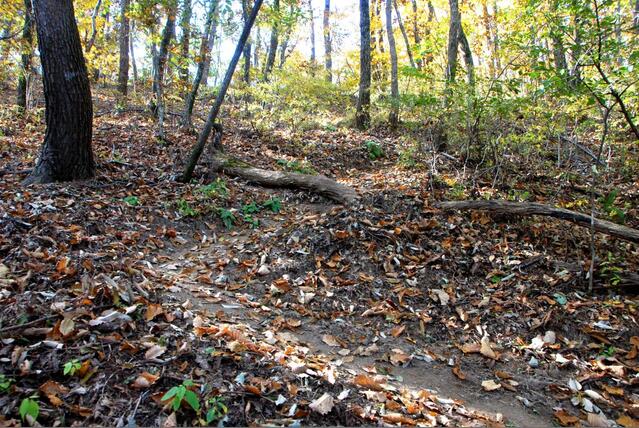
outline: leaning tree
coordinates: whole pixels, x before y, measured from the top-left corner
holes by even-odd
[[[92,121],[93,115],[90,85],[75,17],[72,0],[33,0],[33,4],[43,78],[45,102],[46,132],[40,155],[32,172],[25,180],[26,184],[93,178],[95,166],[91,143],[92,137]]]

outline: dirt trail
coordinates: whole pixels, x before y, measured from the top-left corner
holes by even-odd
[[[392,366],[383,360],[383,351],[395,348],[406,348],[406,341],[400,338],[386,337],[376,353],[369,356],[351,354],[345,357],[337,353],[336,348],[329,346],[321,340],[324,335],[333,333],[330,321],[316,322],[302,319],[302,326],[292,332],[287,331],[286,336],[293,344],[309,348],[309,355],[320,355],[337,362],[342,371],[352,374],[366,373],[376,364],[393,373],[395,387],[399,389],[426,390],[432,391],[444,403],[454,400],[463,402],[463,407],[474,413],[486,415],[485,419],[504,423],[508,426],[546,426],[552,423],[552,415],[546,411],[542,415],[535,409],[526,408],[517,397],[517,393],[502,391],[487,393],[480,387],[481,379],[470,373],[465,381],[455,378],[447,364],[426,358],[415,358],[404,366]],[[225,275],[233,276],[228,265],[216,279],[221,284],[209,285],[186,279],[182,274],[177,282],[178,288],[162,297],[173,303],[191,305],[195,313],[216,314],[218,318],[227,323],[249,326],[259,336],[264,336],[267,331],[272,330],[268,312],[272,309],[258,310],[246,306],[246,301],[237,300],[244,293],[224,289],[230,281]],[[172,261],[159,267],[164,275],[174,276],[183,269],[193,271],[193,257],[214,264],[215,260],[223,259],[238,249],[242,251],[249,241],[252,233],[246,231],[203,248],[199,243],[186,244],[181,252],[169,254]],[[305,205],[297,208],[322,213],[326,208]],[[268,225],[269,230],[283,225],[273,222]],[[253,295],[258,302],[260,296]]]

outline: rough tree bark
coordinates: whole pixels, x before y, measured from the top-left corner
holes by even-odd
[[[474,63],[471,49],[460,20],[458,31],[459,37],[459,42],[463,52],[464,56],[464,62],[466,67],[467,77],[468,83],[471,88],[474,88],[475,82]]]
[[[210,61],[209,42],[214,35],[211,36],[216,18],[216,12],[218,8],[219,0],[209,0],[209,8],[207,14],[205,25],[205,29],[201,39],[197,71],[192,84],[190,92],[187,95],[181,121],[182,125],[187,127],[191,127],[191,118],[196,97],[200,86],[205,76],[205,70],[206,64]]]
[[[18,79],[17,92],[17,104],[21,109],[26,110],[28,107],[27,98],[28,100],[28,89],[30,85],[31,77],[31,65],[33,50],[33,41],[32,30],[33,26],[32,19],[32,9],[31,0],[24,0],[25,11],[25,15],[22,33],[21,60],[22,68]]]
[[[391,64],[391,95],[390,99],[391,105],[389,116],[389,121],[391,128],[396,128],[399,121],[399,97],[398,74],[398,63],[392,18],[392,0],[385,0],[386,28],[387,36],[389,45],[389,49]]]
[[[450,13],[449,32],[448,38],[447,57],[446,79],[447,83],[454,83],[455,79],[458,59],[459,29],[461,25],[461,18],[459,10],[458,0],[449,0]]]
[[[268,54],[265,65],[263,79],[264,81],[268,81],[269,76],[274,66],[275,61],[276,57],[279,40],[280,12],[280,0],[274,0],[273,5],[273,9],[275,13],[274,20],[272,24],[269,48]]]
[[[594,220],[594,229],[599,232],[620,238],[621,239],[632,242],[639,242],[639,230],[634,229],[604,220],[594,219],[589,215],[569,210],[536,203],[522,203],[494,200],[490,201],[484,200],[468,200],[466,201],[456,201],[442,202],[435,204],[435,207],[445,210],[477,210],[488,211],[503,214],[522,215],[526,216],[531,215],[547,216],[571,222],[584,227],[592,227],[591,220]]]
[[[418,11],[417,0],[412,0],[413,16],[413,28],[414,40],[415,46],[419,46],[421,43],[421,38],[419,30],[418,19]],[[421,70],[423,66],[423,62],[420,54],[416,62],[418,70]]]
[[[210,111],[205,125],[200,134],[183,173],[179,179],[182,183],[187,183],[192,179],[193,172],[209,138],[216,121],[227,91],[231,82],[238,63],[243,52],[244,46],[249,37],[252,28],[256,19],[263,0],[255,0],[253,8],[248,20],[245,24],[241,35],[223,81],[216,98],[215,102]]]
[[[180,80],[183,88],[187,88],[189,81],[189,61],[190,57],[189,53],[191,33],[190,23],[192,16],[192,5],[191,0],[184,0],[182,14],[180,24],[182,35],[180,42],[181,65],[179,71]]]
[[[75,17],[72,0],[33,0],[39,51],[42,66],[46,114],[46,131],[43,145],[34,169],[24,182],[26,184],[93,178],[95,166],[91,144],[92,134],[92,118],[93,114],[90,85]]]
[[[332,82],[332,42],[330,22],[330,0],[325,0],[325,4],[323,18],[323,31],[325,52],[324,56],[325,60],[326,78],[328,82]]]
[[[129,64],[129,52],[130,24],[129,17],[127,16],[130,0],[120,0],[120,29],[119,34],[119,61],[118,84],[118,91],[126,98],[128,86]]]
[[[371,71],[371,42],[370,19],[370,11],[369,0],[359,0],[360,14],[360,72],[359,93],[357,105],[356,124],[359,129],[367,129],[370,125],[370,103]]]
[[[413,55],[408,36],[401,17],[400,11],[398,7],[397,0],[393,0],[394,8],[397,16],[398,22],[399,27],[404,40],[408,57],[412,68],[417,68],[414,60]]]

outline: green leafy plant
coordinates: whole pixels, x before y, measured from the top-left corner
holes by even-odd
[[[243,216],[243,220],[247,223],[250,224],[251,228],[255,228],[259,227],[259,219],[255,218],[251,215],[250,214],[246,214]]]
[[[30,416],[35,422],[39,414],[39,406],[38,402],[33,399],[37,397],[30,397],[22,400],[19,408],[19,412],[20,416],[23,421],[25,420],[26,416]]]
[[[262,206],[267,209],[271,210],[274,213],[279,213],[281,210],[281,201],[279,198],[275,197],[271,198],[265,202]]]
[[[409,169],[417,166],[416,153],[417,150],[416,147],[411,147],[401,151],[399,155],[398,163],[401,167]]]
[[[124,198],[123,197],[123,201],[129,205],[132,206],[138,206],[140,202],[139,203],[139,198],[136,196],[128,196]]]
[[[606,279],[613,287],[617,285],[622,281],[621,275],[623,268],[619,266],[620,260],[615,257],[611,252],[608,252],[607,257],[601,264],[602,267],[601,272],[602,277]]]
[[[229,195],[229,191],[224,180],[217,178],[216,180],[209,184],[202,186],[197,189],[197,192],[201,193],[210,198],[213,197],[220,197],[225,198]]]
[[[242,207],[242,211],[245,215],[258,213],[261,209],[255,202],[251,202],[251,203],[243,205]]]
[[[610,345],[605,347],[604,348],[601,352],[600,355],[610,358],[614,356],[616,352],[616,350],[614,346]]]
[[[218,214],[223,223],[227,229],[231,229],[235,223],[236,222],[236,218],[235,217],[231,211],[227,209],[221,208],[222,209],[218,209]]]
[[[508,196],[508,200],[514,201],[517,202],[524,202],[528,200],[531,196],[530,192],[524,190],[512,189],[509,192]]]
[[[384,156],[384,154],[383,150],[379,144],[380,143],[370,140],[364,143],[364,146],[367,151],[368,155],[371,160],[376,160]]]
[[[619,192],[616,188],[604,197],[600,199],[602,206],[603,210],[608,216],[612,220],[619,223],[623,224],[625,221],[626,212],[622,209],[614,205],[615,201],[618,196]]]
[[[186,200],[182,199],[179,199],[176,204],[179,214],[183,217],[196,217],[199,213],[199,211],[190,206],[190,205]]]
[[[73,359],[73,360],[68,361],[64,364],[63,369],[63,374],[66,375],[71,376],[75,375],[75,373],[79,371],[82,366],[81,362],[77,359]]]
[[[10,387],[13,382],[13,380],[7,377],[4,374],[0,374],[0,392],[4,392],[8,391]]]
[[[183,405],[181,404],[185,401],[194,411],[199,412],[200,408],[200,401],[198,395],[191,389],[194,385],[194,382],[190,380],[184,380],[181,385],[175,386],[168,390],[161,399],[161,401],[171,401],[171,406],[173,411],[177,411]]]
[[[207,401],[208,409],[206,416],[206,420],[207,424],[211,424],[213,422],[222,418],[228,413],[228,409],[224,402],[224,397],[216,396],[211,398]]]

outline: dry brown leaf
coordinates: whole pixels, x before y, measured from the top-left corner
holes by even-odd
[[[383,418],[385,422],[394,424],[409,425],[413,426],[417,423],[412,419],[408,417],[398,413],[389,413],[385,415],[384,414]]]
[[[163,313],[164,311],[161,305],[159,304],[154,304],[152,303],[148,305],[145,315],[145,319],[147,322],[152,320]]]
[[[612,395],[619,396],[624,396],[624,392],[623,388],[611,386],[603,383],[602,387],[606,392]]]
[[[403,325],[401,326],[397,326],[392,329],[391,330],[391,335],[394,337],[399,337],[404,331],[406,327],[407,326]]]
[[[326,334],[322,336],[322,341],[329,346],[334,347],[341,347],[341,345],[339,341],[335,336]]]
[[[637,420],[627,415],[621,415],[616,421],[617,423],[625,428],[639,428],[639,420]]]
[[[559,410],[554,413],[555,418],[557,419],[562,426],[571,426],[575,425],[580,422],[579,418],[568,413],[565,410],[561,409],[563,410]]]
[[[145,359],[150,360],[154,359],[165,353],[167,349],[164,347],[158,345],[154,345],[150,348],[149,348],[145,354]]]
[[[143,389],[148,388],[154,384],[161,376],[149,373],[145,371],[145,372],[141,373],[131,385],[132,388],[137,389]]]
[[[57,407],[62,406],[63,402],[57,395],[65,395],[69,393],[69,389],[58,383],[54,381],[50,380],[40,386],[39,389],[44,395],[46,395],[50,402],[53,406]]]
[[[64,318],[60,324],[59,328],[60,332],[63,336],[67,336],[73,332],[75,327],[75,324],[73,320],[68,318]]]
[[[475,353],[479,353],[481,348],[481,345],[477,343],[464,343],[460,348],[464,354]]]
[[[481,340],[480,353],[484,356],[495,360],[498,359],[498,355],[491,347],[489,339],[487,335],[484,335]]]
[[[358,386],[369,389],[375,391],[382,391],[383,387],[371,377],[363,374],[355,376],[353,383]]]
[[[169,417],[162,423],[162,428],[173,428],[177,427],[177,417],[175,412],[174,412],[169,415]]]
[[[486,391],[488,391],[488,392],[497,390],[501,388],[501,384],[495,382],[494,380],[490,379],[491,380],[486,380],[481,383],[482,388]]]
[[[465,380],[466,379],[466,375],[462,372],[461,368],[459,365],[455,365],[457,366],[452,367],[452,372],[455,376],[461,380]]]

